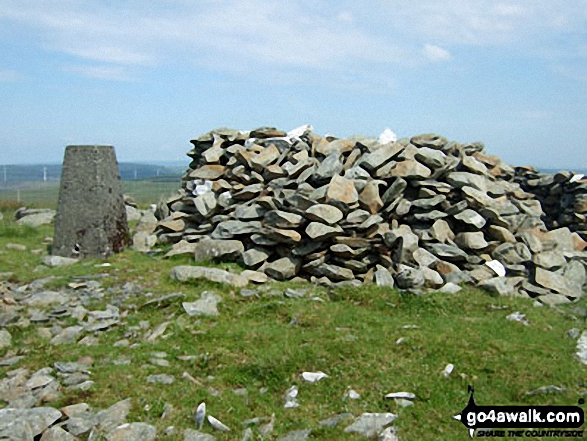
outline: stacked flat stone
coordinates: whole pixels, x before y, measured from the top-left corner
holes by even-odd
[[[494,156],[486,155],[482,143],[460,144],[432,133],[389,142],[363,137],[340,139],[316,134],[307,126],[288,133],[266,127],[247,132],[224,129],[215,130],[191,141],[194,147],[187,155],[193,158],[178,194],[159,204],[157,214],[160,219],[156,233],[160,242],[174,244],[170,255],[185,252],[195,253],[196,260],[219,259],[240,261],[248,268],[263,272],[271,278],[283,280],[299,277],[324,285],[373,283],[413,290],[423,287],[439,288],[448,283],[470,282],[500,294],[536,297],[548,304],[567,302],[583,295],[587,260],[586,244],[579,235],[565,227],[548,231],[539,199],[516,183],[514,169]]]
[[[515,167],[516,174],[515,179],[525,191],[534,194],[541,204],[545,214],[544,219],[546,225],[550,230],[562,227],[567,227],[572,231],[577,232],[583,239],[587,241],[587,179],[584,175],[563,171],[553,174],[541,173],[531,167]]]

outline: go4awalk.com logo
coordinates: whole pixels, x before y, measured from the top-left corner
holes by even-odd
[[[532,437],[583,438],[584,430],[579,429],[584,423],[584,410],[577,406],[478,406],[475,401],[473,387],[469,386],[470,397],[467,406],[458,414],[453,417],[460,422],[468,429],[470,437],[490,437],[499,438]],[[583,404],[582,398],[578,403]]]

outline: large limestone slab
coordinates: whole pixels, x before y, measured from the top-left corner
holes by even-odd
[[[243,287],[247,285],[248,281],[245,277],[216,268],[212,268],[195,266],[179,266],[172,268],[170,275],[172,279],[182,282],[186,282],[190,280],[204,279],[220,283],[226,283],[238,287]]]

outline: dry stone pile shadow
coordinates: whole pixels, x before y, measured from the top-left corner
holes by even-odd
[[[586,282],[587,247],[587,179],[567,171],[548,176],[528,167],[511,167],[495,156],[487,154],[482,143],[461,144],[431,133],[398,140],[352,137],[345,139],[319,136],[307,125],[288,133],[268,126],[251,131],[217,129],[191,141],[194,147],[188,154],[192,159],[177,195],[159,203],[156,213],[159,219],[156,233],[160,243],[173,245],[168,255],[190,253],[199,259],[213,259],[242,262],[251,277],[284,280],[302,279],[324,285],[373,283],[415,291],[428,288],[454,292],[454,286],[469,282],[499,295],[529,297],[549,305],[571,302],[583,296]],[[171,276],[180,280],[211,277],[241,286],[251,280],[228,273],[214,274],[193,265],[174,268]]]

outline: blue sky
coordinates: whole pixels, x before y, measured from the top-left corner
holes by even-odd
[[[309,122],[318,133],[342,137],[357,134],[377,136],[388,127],[401,137],[434,131],[461,143],[484,141],[488,152],[502,157],[508,164],[558,168],[587,168],[587,146],[584,133],[587,128],[587,0],[488,1],[484,0],[355,1],[189,0],[134,1],[0,0],[0,163],[60,163],[66,144],[114,144],[119,161],[189,161],[185,154],[190,148],[189,140],[219,126],[248,130],[267,125],[289,130]]]

